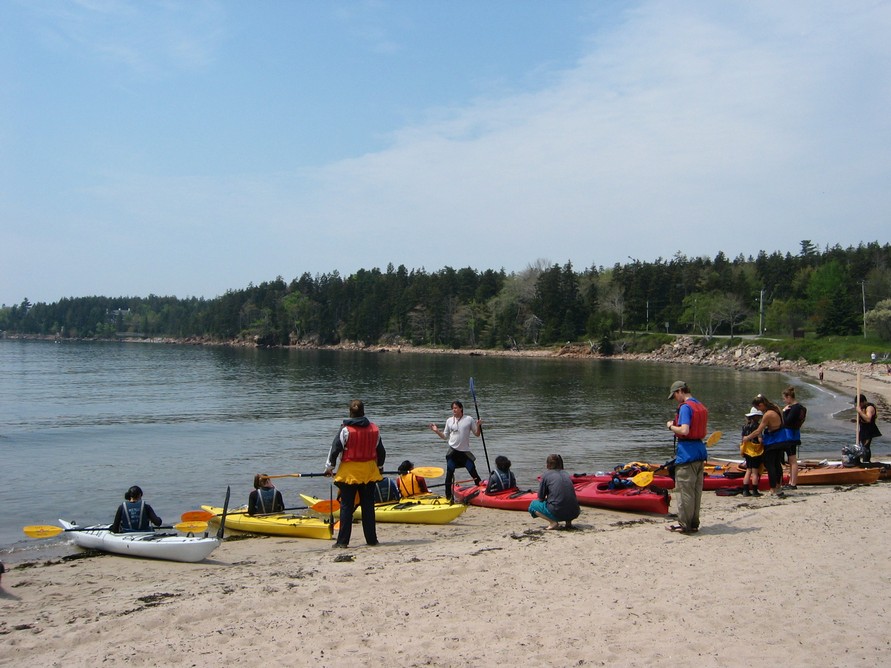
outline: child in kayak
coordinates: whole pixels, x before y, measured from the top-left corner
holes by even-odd
[[[114,533],[129,532],[147,532],[152,530],[150,525],[160,526],[162,522],[150,505],[143,501],[143,492],[139,486],[134,485],[125,492],[125,502],[118,507],[113,523],[110,527],[110,531]]]
[[[397,485],[399,493],[402,498],[409,498],[426,494],[429,492],[425,478],[424,478],[413,473],[414,465],[411,461],[405,460],[399,466],[397,470],[400,475],[397,481]]]
[[[495,469],[491,474],[485,490],[485,494],[492,494],[510,489],[517,488],[517,483],[514,474],[510,470],[511,462],[506,456],[497,456],[495,460]]]
[[[537,500],[532,501],[529,507],[529,511],[532,516],[543,518],[548,521],[547,530],[558,529],[560,520],[564,522],[567,529],[572,528],[571,522],[579,516],[580,508],[572,480],[568,473],[564,470],[562,457],[558,454],[550,454],[546,461],[547,470],[541,477]]]
[[[254,480],[254,490],[249,494],[248,509],[247,514],[251,516],[258,514],[268,514],[280,512],[285,508],[281,492],[276,489],[270,478],[267,474],[256,474]]]

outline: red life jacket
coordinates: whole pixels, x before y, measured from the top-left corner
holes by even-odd
[[[684,436],[678,436],[678,440],[701,440],[705,437],[707,429],[708,410],[702,403],[692,399],[688,399],[681,404],[678,408],[675,419],[675,425],[678,425],[680,406],[685,404],[690,407],[692,414],[688,434]]]
[[[342,456],[342,461],[347,462],[351,461],[356,462],[376,461],[377,457],[377,446],[379,439],[379,431],[377,426],[373,422],[364,427],[347,426],[349,437]]]

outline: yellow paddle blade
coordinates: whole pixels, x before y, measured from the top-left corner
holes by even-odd
[[[206,531],[208,527],[208,523],[205,521],[186,521],[174,525],[174,528],[181,532],[190,533],[198,533]]]
[[[428,467],[414,467],[411,472],[418,476],[426,478],[437,478],[443,476],[445,472],[443,468],[430,466]]]
[[[47,538],[59,535],[65,530],[62,527],[49,525],[31,525],[23,527],[24,534],[31,538]]]
[[[639,487],[645,487],[653,482],[654,475],[652,471],[644,471],[640,473],[631,478],[631,479],[634,484]]]
[[[710,435],[706,442],[706,447],[712,447],[722,438],[723,434],[721,431],[716,431]]]

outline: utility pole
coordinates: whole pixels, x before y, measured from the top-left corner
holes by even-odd
[[[764,298],[764,287],[760,291],[760,296],[759,319],[759,336],[763,335],[764,329],[763,325],[764,315],[764,304],[763,306]]]
[[[861,283],[862,302],[863,316],[863,335],[866,339],[866,313],[865,290],[865,279]]]

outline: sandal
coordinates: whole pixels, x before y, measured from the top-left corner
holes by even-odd
[[[673,532],[686,533],[691,533],[687,529],[680,525],[670,525],[666,527],[666,530]]]

